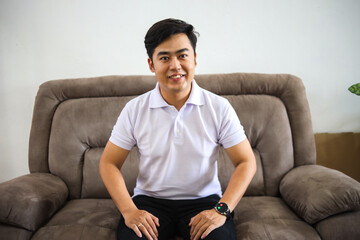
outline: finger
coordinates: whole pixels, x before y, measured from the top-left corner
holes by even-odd
[[[151,215],[152,220],[154,221],[157,227],[160,227],[159,219],[153,215]]]
[[[151,238],[152,239],[157,239],[157,236],[153,229],[150,225],[151,224],[146,223],[148,224],[143,225],[147,233]],[[144,233],[145,235],[145,232]]]
[[[194,239],[194,240],[198,240],[207,229],[209,227],[208,224],[203,224],[196,232]]]
[[[133,224],[131,228],[140,239],[142,236],[142,234],[138,227],[137,228],[136,224]]]
[[[153,223],[152,217],[154,217],[152,214],[146,211],[143,211],[143,215],[141,220],[138,225],[137,224],[139,230],[144,234],[147,239],[157,239],[158,234],[157,229],[154,222]],[[139,225],[140,223],[140,227]]]
[[[206,230],[206,221],[200,220],[202,221],[199,221],[196,225],[195,223],[192,227],[192,231],[190,232],[191,236],[195,239],[198,239],[201,235],[204,232],[200,230],[205,227]],[[197,238],[195,237],[198,236]]]
[[[210,225],[201,236],[201,239],[203,239],[207,237],[215,228],[213,225]]]
[[[152,218],[148,218],[150,219],[146,219],[149,226],[149,228],[147,229],[150,234],[154,237],[157,237],[158,235],[158,231],[156,226]]]
[[[194,217],[192,218],[191,219],[189,225],[190,227],[193,223],[193,221]]]
[[[192,236],[194,231],[197,224],[197,223],[194,222],[196,221],[192,221],[190,228],[190,235]]]
[[[151,237],[151,235],[148,231],[147,229],[149,229],[143,225],[140,225],[138,228],[144,235],[148,240],[152,240],[157,238],[155,236],[154,239],[152,235]]]
[[[199,222],[200,220],[201,222],[201,216],[200,218],[197,214],[195,217],[191,218],[191,220],[189,224],[190,227],[191,225],[190,234],[194,231],[194,230],[196,226]]]

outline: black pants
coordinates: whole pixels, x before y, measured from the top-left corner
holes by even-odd
[[[139,209],[148,211],[159,219],[160,225],[158,229],[159,235],[158,240],[168,240],[176,234],[183,237],[186,240],[190,239],[190,228],[188,225],[191,218],[201,212],[201,211],[210,209],[214,207],[220,198],[218,195],[212,195],[208,197],[192,200],[170,200],[158,199],[146,196],[141,195],[133,197],[133,200],[135,204]],[[223,226],[212,231],[205,239],[210,240],[235,240],[235,228],[232,218],[227,220]],[[131,240],[146,239],[146,237],[139,238],[132,230],[126,226],[123,218],[121,218],[118,228],[117,237],[118,240]]]

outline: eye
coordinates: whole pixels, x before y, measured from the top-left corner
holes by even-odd
[[[178,56],[180,57],[178,58],[182,59],[187,57],[189,55],[185,54],[182,54]]]
[[[169,58],[170,57],[164,56],[160,58],[160,61],[167,61]]]

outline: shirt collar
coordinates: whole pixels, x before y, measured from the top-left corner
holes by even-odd
[[[202,92],[202,90],[198,85],[194,79],[192,82],[192,89],[189,97],[185,104],[190,104],[199,105],[204,105],[204,96]]]
[[[204,105],[204,97],[201,90],[202,90],[198,85],[194,79],[192,82],[192,86],[190,95],[185,104],[202,105]],[[162,97],[160,92],[159,83],[157,83],[155,89],[152,90],[150,94],[150,103],[149,107],[152,108],[159,108],[166,107],[170,106]]]

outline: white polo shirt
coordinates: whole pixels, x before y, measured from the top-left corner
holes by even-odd
[[[246,139],[246,136],[234,109],[226,99],[199,87],[193,79],[190,96],[180,111],[165,102],[160,93],[158,83],[154,89],[129,101],[122,111],[112,132],[110,139],[112,143],[126,150],[131,150],[133,146],[137,145],[140,154],[139,165],[139,173],[133,195],[145,195],[158,198],[169,199],[194,199],[208,196],[214,194],[222,195],[217,169],[217,161],[220,144],[225,148],[231,147]]]

